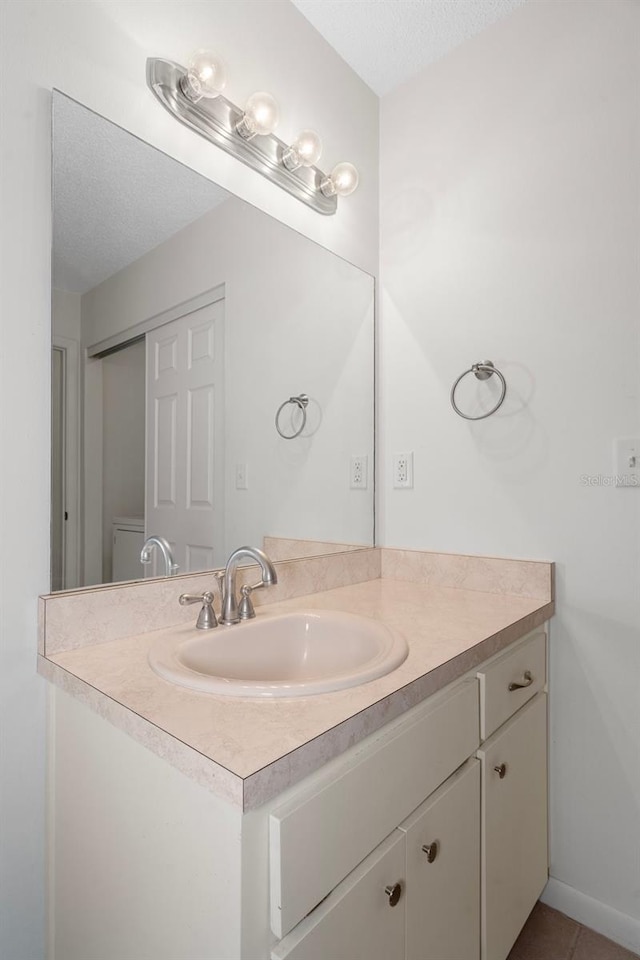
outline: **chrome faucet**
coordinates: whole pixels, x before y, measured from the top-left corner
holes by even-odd
[[[171,546],[165,538],[160,536],[152,535],[145,540],[140,556],[140,560],[144,564],[150,563],[152,558],[152,549],[154,546],[159,549],[163,557],[165,565],[165,576],[174,576],[180,567],[174,561]]]
[[[220,580],[222,596],[222,610],[219,622],[226,625],[236,624],[242,620],[250,619],[255,616],[249,593],[256,589],[276,584],[278,579],[274,565],[265,553],[257,548],[245,546],[237,549],[229,557],[223,576]],[[258,584],[242,586],[242,599],[239,607],[236,592],[236,578],[238,563],[244,559],[250,559],[259,564],[262,574],[262,579]]]

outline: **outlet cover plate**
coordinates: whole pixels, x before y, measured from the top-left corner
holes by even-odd
[[[350,489],[361,489],[366,490],[368,486],[368,457],[365,455],[352,457],[350,463]]]
[[[398,453],[393,455],[393,487],[396,489],[413,489],[413,452]]]

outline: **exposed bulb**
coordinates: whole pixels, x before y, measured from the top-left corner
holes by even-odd
[[[337,195],[345,197],[353,193],[357,188],[359,181],[359,175],[357,170],[354,165],[348,162],[341,162],[334,167],[330,175],[323,180],[320,185],[321,192],[328,197]]]
[[[246,140],[252,139],[255,135],[269,135],[275,128],[279,120],[279,108],[277,102],[268,92],[258,92],[251,95],[246,103],[243,116],[236,126],[236,132]]]
[[[285,166],[290,170],[295,170],[302,166],[306,167],[314,165],[319,160],[322,150],[322,143],[317,133],[312,130],[303,130],[289,147],[284,151],[282,159]]]
[[[187,66],[187,73],[183,80],[181,85],[183,93],[193,102],[197,102],[201,99],[212,99],[218,97],[226,83],[226,70],[224,64],[213,52],[203,49],[199,49],[192,55]]]

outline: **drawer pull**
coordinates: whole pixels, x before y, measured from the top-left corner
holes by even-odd
[[[387,895],[390,907],[395,907],[398,903],[402,894],[402,884],[398,881],[396,884],[385,886],[385,894]]]
[[[508,691],[513,691],[525,688],[531,685],[534,681],[531,671],[528,670],[524,672],[524,682],[519,683],[517,682],[510,682],[508,686]]]
[[[423,845],[421,849],[427,856],[427,863],[433,863],[438,855],[439,849],[439,841],[433,841],[432,843]]]
[[[498,774],[500,779],[504,779],[506,775],[507,770],[507,766],[504,762],[500,764],[495,766],[494,769]]]

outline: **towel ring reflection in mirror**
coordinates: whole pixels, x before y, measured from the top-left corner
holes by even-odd
[[[309,403],[309,396],[303,393],[298,396],[294,396],[289,398],[281,404],[277,411],[275,418],[275,425],[278,433],[283,439],[290,440],[294,439],[300,436],[305,427],[307,420],[307,407]],[[301,423],[297,430],[290,434],[284,433],[280,425],[280,418],[283,411],[289,405],[293,405],[301,411],[302,416]]]
[[[450,399],[452,407],[459,416],[465,419],[474,421],[484,419],[490,416],[498,410],[505,399],[507,387],[505,378],[501,371],[494,367],[493,361],[486,361],[472,364],[472,367],[465,371],[457,378],[451,390]],[[501,382],[501,393],[499,399],[492,409],[485,413],[477,416],[473,416],[463,413],[455,402],[455,392],[462,379],[472,372],[479,381],[487,380],[496,374]]]

